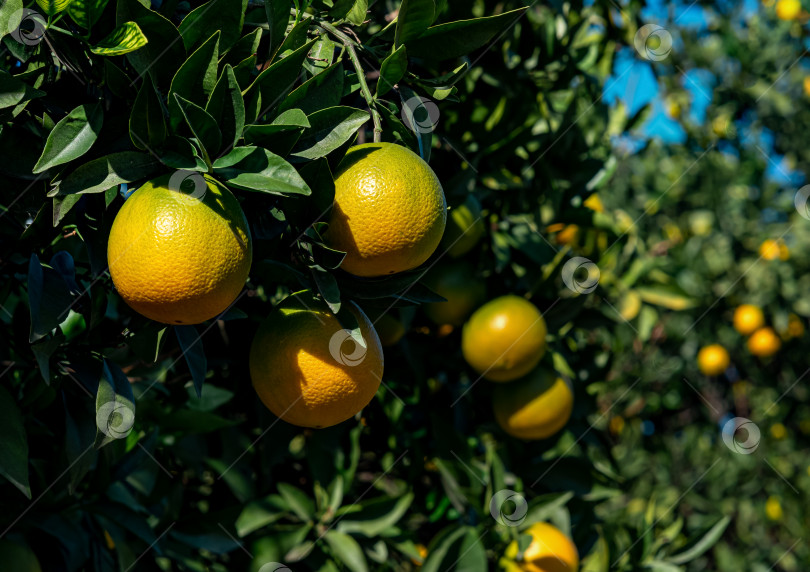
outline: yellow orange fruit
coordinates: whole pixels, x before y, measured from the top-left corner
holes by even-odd
[[[351,418],[365,407],[377,393],[383,374],[383,354],[380,341],[371,323],[362,310],[351,302],[345,303],[357,322],[365,347],[355,341],[322,300],[306,290],[290,296],[280,303],[260,326],[251,346],[249,365],[253,385],[262,402],[277,416],[294,425],[315,428],[329,427]]]
[[[476,307],[482,303],[486,294],[486,287],[484,282],[476,277],[475,269],[471,263],[464,261],[454,261],[447,264],[437,264],[425,276],[424,283],[435,292],[447,299],[447,301],[428,303],[422,306],[427,317],[437,325],[449,325],[460,326]]]
[[[566,382],[551,371],[539,366],[527,376],[508,384],[498,384],[493,391],[493,407],[496,420],[502,429],[511,436],[527,440],[544,439],[553,435],[565,426],[571,415],[573,407],[573,392]]]
[[[767,517],[771,520],[777,521],[782,519],[783,515],[782,507],[779,498],[774,496],[771,496],[767,499],[765,509]]]
[[[210,177],[197,174],[187,178],[183,186],[175,185],[173,177],[166,176],[146,183],[128,198],[114,220],[110,233],[107,252],[109,269],[114,285],[125,302],[136,311],[153,320],[169,324],[195,324],[217,316],[237,298],[247,279],[252,259],[252,242],[247,222],[238,202],[228,189]]]
[[[579,233],[579,226],[575,224],[571,224],[563,227],[555,236],[555,242],[559,245],[571,245],[575,243]]]
[[[439,248],[453,258],[457,258],[472,250],[479,242],[485,233],[485,226],[480,205],[473,196],[469,196],[462,205],[450,209],[444,234]]]
[[[795,314],[791,313],[788,318],[788,326],[782,334],[783,339],[788,339],[802,337],[805,332],[805,327],[800,317]]]
[[[603,213],[605,209],[600,197],[596,192],[587,198],[583,203],[584,206],[590,209],[595,212],[599,213]]]
[[[778,0],[776,4],[776,14],[778,18],[787,21],[793,20],[797,18],[801,12],[801,4],[799,0]]]
[[[782,239],[767,239],[759,246],[759,255],[766,260],[774,260],[779,259],[784,261],[789,259],[789,249]]]
[[[504,554],[504,559],[507,563],[507,568],[515,572],[577,572],[579,568],[579,557],[577,549],[574,543],[556,527],[547,523],[535,523],[522,533],[531,537],[531,542],[522,554],[519,550],[518,541],[516,540],[509,544]]]
[[[781,341],[772,328],[768,327],[764,327],[754,332],[748,339],[747,346],[750,353],[758,357],[769,357],[778,352],[781,347]]]
[[[697,357],[698,366],[703,375],[714,376],[722,374],[728,367],[730,363],[730,358],[726,349],[717,343],[701,348]]]
[[[741,334],[746,336],[751,334],[755,331],[763,326],[765,322],[765,318],[761,309],[757,306],[749,304],[743,304],[736,308],[734,313],[733,320],[734,328]]]
[[[805,77],[803,81],[803,89],[806,96],[810,97],[810,77]]]
[[[414,153],[402,146],[389,143],[372,143],[353,147],[342,161],[335,178],[335,197],[325,237],[330,246],[347,253],[341,267],[349,273],[364,277],[383,276],[408,270],[419,266],[431,256],[441,241],[446,225],[446,202],[440,182],[427,163]]]
[[[492,300],[476,310],[464,326],[462,334],[462,352],[468,364],[482,376],[492,381],[502,382],[514,380],[527,374],[538,364],[546,350],[546,324],[538,309],[526,299],[513,295],[507,295]]]

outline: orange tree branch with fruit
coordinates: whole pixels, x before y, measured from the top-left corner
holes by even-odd
[[[633,277],[658,277],[633,249],[644,250],[643,240],[609,199],[620,159],[610,139],[635,128],[644,114],[628,117],[602,101],[617,51],[632,47],[641,16],[615,18],[611,3],[450,2],[443,0],[231,0],[146,2],[138,0],[5,0],[0,6],[1,232],[0,297],[0,475],[4,501],[0,524],[0,560],[22,570],[464,570],[679,570],[691,563],[701,567],[730,521],[716,506],[688,507],[700,518],[661,531],[652,501],[643,521],[626,515],[624,498],[647,485],[644,477],[621,466],[621,443],[604,429],[617,407],[627,408],[625,362],[615,355],[653,338],[649,304],[675,309],[685,299],[651,285],[636,288]],[[617,317],[645,325],[617,331]],[[756,331],[750,338],[758,348],[772,342]],[[729,357],[711,359],[715,372]]]

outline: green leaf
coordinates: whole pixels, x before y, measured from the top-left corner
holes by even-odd
[[[168,137],[160,155],[160,159],[166,166],[174,169],[189,170],[204,172],[208,172],[208,166],[200,156],[195,146],[189,141],[182,137],[172,135]]]
[[[0,10],[0,38],[18,29],[21,23],[24,5],[22,0],[6,0],[3,4]]]
[[[267,525],[277,521],[284,517],[288,507],[279,495],[270,495],[263,499],[252,501],[245,506],[236,521],[235,526],[238,536],[243,537]]]
[[[350,570],[354,572],[367,572],[368,568],[366,560],[362,549],[358,543],[350,536],[334,530],[328,530],[324,538],[330,549],[334,557],[341,562]]]
[[[321,295],[331,311],[337,315],[341,309],[341,303],[340,290],[334,276],[319,265],[313,265],[310,269],[318,291]]]
[[[313,502],[308,495],[299,489],[288,483],[280,482],[277,486],[281,496],[294,514],[300,519],[305,522],[313,518],[315,513],[315,507]]]
[[[281,112],[289,109],[296,108],[301,109],[305,114],[310,114],[325,108],[339,105],[343,90],[344,70],[341,62],[337,62],[326,70],[306,81],[287,96],[278,108]]]
[[[204,386],[200,397],[196,397],[196,391],[190,387],[187,388],[188,394],[187,408],[197,411],[210,412],[227,403],[234,397],[234,393],[228,390],[209,384]]]
[[[137,72],[139,79],[147,73],[154,78],[156,85],[163,90],[168,86],[178,67],[179,63],[185,61],[186,53],[179,32],[171,22],[158,13],[146,7],[138,0],[117,0],[116,24],[121,24],[130,21],[137,22],[148,43],[141,49],[126,55],[127,59]]]
[[[285,57],[285,55],[302,47],[307,41],[307,35],[311,22],[309,18],[304,18],[293,27],[287,35],[279,48],[278,53],[278,57]]]
[[[48,136],[44,149],[32,172],[40,173],[52,167],[66,163],[81,156],[89,150],[97,138],[103,123],[103,113],[101,103],[81,105],[75,108],[64,118],[58,122]]]
[[[436,572],[453,570],[453,564],[458,559],[457,550],[452,550],[462,539],[466,537],[469,527],[453,525],[443,529],[433,538],[428,547],[428,555],[422,567],[422,572]],[[486,559],[481,563],[486,567]],[[459,572],[464,569],[456,568]]]
[[[123,55],[138,50],[147,44],[148,40],[141,30],[137,23],[130,21],[116,27],[109,35],[94,46],[90,48],[91,52],[98,55],[111,56],[116,56]]]
[[[204,155],[208,157],[215,155],[221,145],[221,134],[217,123],[211,115],[206,112],[203,108],[189,101],[175,93],[174,97],[184,117],[187,124],[200,145],[202,146]]]
[[[93,446],[96,429],[93,419],[92,410],[83,405],[78,409],[76,416],[72,415],[68,406],[70,402],[66,400],[64,409],[65,417],[65,454],[68,462],[70,479],[68,485],[68,492],[73,495],[84,477],[93,466],[96,455],[89,452]]]
[[[251,56],[256,54],[259,48],[262,39],[263,31],[261,27],[256,29],[240,38],[221,58],[219,64],[222,67],[229,64],[234,67]]]
[[[373,500],[363,504],[361,510],[353,513],[348,517],[341,520],[336,527],[339,531],[349,534],[360,533],[372,539],[395,526],[408,510],[414,498],[414,494],[410,492],[398,498],[389,498],[385,497]]]
[[[268,53],[268,58],[272,61],[276,53],[284,41],[284,35],[289,22],[290,14],[290,4],[289,0],[265,0],[264,4],[268,25],[269,38]]]
[[[178,104],[173,95],[176,94],[201,107],[205,105],[216,85],[217,75],[218,45],[220,32],[217,31],[185,61],[175,75],[171,82],[168,101],[171,129],[176,130],[184,118]]]
[[[0,71],[0,109],[14,107],[26,101],[46,95],[45,92],[35,89],[18,79],[4,71]]]
[[[35,356],[43,380],[50,385],[50,359],[53,353],[57,350],[61,343],[65,341],[65,337],[57,330],[57,334],[45,340],[43,340],[31,345],[31,349]]]
[[[161,167],[160,162],[150,154],[132,151],[125,151],[108,155],[89,162],[77,168],[60,183],[58,187],[48,194],[52,196],[56,195],[60,196],[78,194],[87,194],[104,192],[111,187],[124,183],[128,183],[147,178],[158,172]]]
[[[380,76],[377,83],[376,90],[376,97],[380,97],[386,93],[391,89],[403,78],[406,72],[408,63],[405,45],[402,45],[394,52],[387,57],[383,62],[380,69]]]
[[[68,8],[68,13],[73,21],[81,27],[89,31],[98,20],[110,0],[72,0]]]
[[[732,518],[729,516],[724,516],[704,534],[690,542],[688,547],[681,552],[668,558],[668,562],[678,565],[682,565],[692,561],[702,555],[718,541],[730,523]]]
[[[361,25],[365,20],[368,9],[368,0],[335,0],[334,6],[329,15],[338,19],[345,19],[357,26]]]
[[[144,150],[159,148],[166,139],[167,132],[163,110],[157,93],[150,79],[144,79],[131,111],[129,121],[129,129],[130,137],[135,147]]]
[[[677,311],[691,308],[697,305],[697,301],[687,296],[679,287],[672,285],[656,285],[647,287],[638,287],[636,290],[644,302],[664,307],[668,309]]]
[[[221,31],[219,48],[223,53],[239,40],[243,25],[245,13],[247,6],[247,0],[211,0],[195,9],[186,16],[179,25],[179,30],[183,40],[186,50],[190,50],[216,30]]]
[[[433,0],[402,0],[398,14],[395,35],[394,46],[398,48],[409,42],[421,36],[433,22],[435,18],[435,5]]]
[[[214,163],[214,169],[217,174],[225,179],[229,185],[250,191],[257,191],[271,194],[286,195],[311,195],[311,190],[292,165],[282,158],[260,147],[239,148],[237,153],[227,155]]]
[[[484,46],[496,38],[499,34],[513,26],[524,14],[528,8],[520,8],[499,15],[468,20],[457,21],[430,27],[418,38],[408,43],[408,50],[410,57],[416,57],[428,60],[439,61],[458,58]]]
[[[201,336],[194,326],[187,325],[183,326],[175,326],[174,329],[176,335],[183,355],[191,372],[195,390],[198,397],[200,397],[207,372],[207,360],[204,351]]]
[[[72,0],[36,0],[37,5],[41,8],[45,15],[49,16],[53,16],[67,9]]]
[[[355,136],[358,129],[368,121],[370,117],[366,111],[344,106],[335,106],[316,112],[308,117],[311,127],[305,132],[305,136],[296,147],[292,154],[295,156],[307,159],[316,159],[325,156],[335,150]]]
[[[222,145],[226,152],[235,146],[242,135],[245,123],[245,112],[244,103],[240,88],[232,68],[227,63],[204,110],[214,119],[222,134]]]
[[[31,492],[29,483],[28,462],[28,444],[22,415],[14,398],[4,387],[0,386],[0,474],[21,491],[27,498],[31,500]]]
[[[150,322],[146,327],[142,328],[129,338],[127,339],[127,343],[134,354],[146,363],[154,363],[156,362],[163,344],[168,326],[154,322]]]
[[[45,336],[58,326],[67,314],[73,302],[69,287],[64,278],[60,273],[52,268],[46,267],[41,264],[36,254],[32,254],[29,262],[28,277],[28,293],[31,325],[29,341],[33,342]]]
[[[131,384],[126,376],[119,367],[105,358],[103,370],[96,397],[96,425],[97,429],[96,442],[96,447],[99,448],[117,439],[125,439],[131,431],[135,420],[135,407]]]
[[[418,145],[419,156],[426,162],[430,162],[430,155],[432,147],[432,130],[431,126],[433,119],[430,115],[430,110],[425,104],[425,100],[418,96],[409,88],[403,85],[399,90],[402,101],[403,109],[403,114],[408,118],[409,126],[414,132]],[[425,126],[421,129],[419,126]]]
[[[286,57],[274,63],[260,74],[245,92],[246,116],[249,122],[253,122],[273,109],[288,95],[294,86],[301,72],[301,67],[312,46],[316,40],[312,40]]]

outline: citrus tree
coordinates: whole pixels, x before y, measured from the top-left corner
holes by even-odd
[[[643,231],[626,220],[619,152],[611,142],[643,120],[602,100],[618,51],[633,49],[642,18],[605,2],[525,6],[520,2],[211,0],[207,3],[73,0],[26,5],[8,0],[2,4],[2,214],[2,446],[3,503],[0,552],[20,569],[343,570],[567,570],[704,569],[730,518],[715,504],[689,505],[689,521],[657,526],[681,500],[670,486],[655,501],[637,446],[611,420],[644,390],[659,397],[660,387],[629,383],[638,346],[661,335],[650,304],[685,299],[656,287],[636,288],[633,277],[662,278],[643,264]]]

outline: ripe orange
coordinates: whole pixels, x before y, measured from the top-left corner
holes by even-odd
[[[252,343],[249,364],[253,385],[263,403],[277,416],[294,425],[316,428],[329,427],[351,418],[367,405],[378,390],[383,373],[383,354],[380,341],[370,321],[359,307],[349,301],[348,306],[359,324],[365,348],[356,343],[323,301],[307,290],[290,296],[280,303],[261,325]]]
[[[791,313],[788,318],[788,324],[786,329],[780,333],[784,340],[788,340],[794,338],[802,337],[805,332],[805,327],[800,317],[795,314]]]
[[[511,436],[523,439],[544,439],[553,435],[563,428],[570,418],[573,407],[573,393],[567,383],[553,372],[539,366],[526,377],[508,384],[498,384],[493,393],[493,407],[496,420],[503,430]]]
[[[698,366],[703,375],[714,376],[722,374],[728,367],[730,363],[730,358],[726,349],[717,343],[701,348],[697,357]]]
[[[457,258],[465,254],[474,248],[485,234],[485,226],[480,205],[473,196],[468,196],[464,203],[450,210],[445,231],[439,248],[447,253],[450,257]]]
[[[760,357],[769,357],[778,352],[781,346],[781,341],[772,328],[768,327],[764,327],[754,332],[748,340],[747,346],[751,354]]]
[[[446,298],[447,302],[440,302],[428,303],[423,306],[425,313],[431,321],[438,325],[449,324],[455,326],[460,326],[473,310],[484,300],[486,293],[486,287],[484,282],[476,277],[475,270],[471,263],[464,261],[454,261],[447,264],[437,264],[427,274],[424,280],[425,284],[437,293]]]
[[[504,559],[507,569],[512,572],[577,572],[579,565],[579,556],[575,544],[557,528],[551,524],[540,522],[532,525],[520,535],[530,535],[532,540],[524,552],[520,554],[517,539],[509,544],[504,554]]]
[[[579,234],[579,226],[575,224],[570,224],[561,229],[555,237],[555,242],[559,245],[570,245],[575,243]]]
[[[478,309],[470,318],[464,326],[462,334],[462,352],[469,365],[484,377],[492,381],[511,381],[529,373],[539,362],[546,350],[546,324],[538,309],[530,302],[523,298],[513,295],[506,295],[490,301]]]
[[[113,283],[124,301],[137,312],[156,321],[171,324],[195,324],[217,316],[234,301],[242,289],[248,276],[252,258],[252,243],[248,224],[237,200],[230,191],[209,176],[194,175],[186,179],[186,183],[197,181],[198,185],[191,194],[169,188],[170,178],[165,176],[146,183],[134,192],[126,201],[113,222],[108,243],[108,264]]]
[[[741,335],[749,335],[764,325],[765,321],[764,315],[761,309],[757,306],[749,304],[743,304],[735,309],[733,320],[734,327]]]
[[[767,239],[759,246],[759,253],[762,258],[766,260],[774,260],[779,259],[784,261],[788,260],[790,256],[789,249],[782,239]]]
[[[799,0],[778,0],[776,7],[776,14],[779,19],[788,21],[796,19],[801,12],[801,4]]]
[[[418,267],[428,259],[440,243],[446,224],[446,202],[440,182],[426,162],[405,147],[389,143],[373,143],[353,147],[342,161],[335,179],[335,198],[325,238],[331,247],[347,252],[341,268],[352,274],[365,277],[388,275]]]

